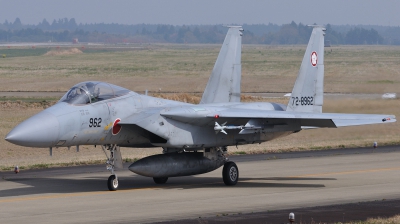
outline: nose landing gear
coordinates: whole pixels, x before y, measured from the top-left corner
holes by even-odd
[[[109,190],[112,191],[116,191],[119,185],[118,178],[116,174],[115,173],[115,168],[122,169],[122,159],[120,149],[120,147],[114,144],[110,145],[103,145],[101,146],[107,158],[106,167],[111,173],[112,174],[108,179],[107,185]],[[109,157],[107,151],[109,151]]]

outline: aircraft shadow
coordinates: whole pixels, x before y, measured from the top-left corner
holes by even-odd
[[[155,184],[151,178],[147,177],[134,176],[134,177],[126,179],[121,189],[130,189],[142,188],[137,184],[143,185],[143,187],[148,187],[164,189],[183,189],[216,188],[261,188],[286,187],[287,188],[321,188],[326,186],[322,184],[292,183],[298,181],[317,181],[338,180],[334,178],[306,178],[284,177],[277,177],[255,178],[240,178],[238,183],[234,186],[226,186],[223,182],[222,177],[201,177],[197,176],[177,177],[172,177],[168,179],[167,183],[163,184]],[[134,188],[129,188],[129,186],[133,187]],[[289,183],[286,181],[291,181]]]
[[[169,178],[167,184],[155,184],[152,178],[134,175],[119,177],[120,186],[118,190],[130,190],[150,188],[165,189],[184,189],[217,188],[274,188],[278,187],[285,188],[324,188],[325,184],[305,183],[303,181],[322,181],[337,180],[334,178],[306,178],[284,177],[249,178],[241,178],[236,186],[229,187],[224,184],[221,177],[199,177],[194,176]],[[18,196],[54,193],[71,193],[103,191],[108,191],[107,186],[107,176],[103,178],[84,178],[80,179],[64,178],[40,178],[36,177],[28,178],[10,178],[6,181],[11,181],[19,184],[23,184],[28,186],[11,189],[0,190],[0,198],[14,196]],[[302,181],[302,183],[296,183],[296,181]]]
[[[283,177],[261,178],[240,178],[238,183],[234,186],[226,186],[223,182],[222,178],[218,177],[185,177],[188,179],[184,180],[184,179],[180,180],[177,178],[170,178],[166,184],[160,185],[170,189],[175,188],[187,189],[204,188],[253,188],[272,188],[276,187],[289,188],[321,188],[326,186],[322,184],[292,183],[295,181],[306,180],[314,181],[317,180],[337,180],[333,178],[293,178]],[[275,181],[284,181],[286,182],[277,182]],[[294,181],[288,183],[287,181]],[[267,182],[272,181],[274,182]]]

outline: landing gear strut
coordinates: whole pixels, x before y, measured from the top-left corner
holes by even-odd
[[[117,176],[115,173],[115,168],[122,168],[122,159],[119,146],[118,146],[114,144],[112,145],[103,145],[101,146],[107,158],[106,164],[106,168],[110,171],[112,175],[108,178],[107,186],[110,191],[116,191],[119,185]],[[108,157],[107,151],[108,149],[110,155]]]

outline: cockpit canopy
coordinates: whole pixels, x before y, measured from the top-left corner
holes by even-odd
[[[64,102],[75,105],[83,105],[105,100],[117,97],[128,94],[131,91],[118,86],[116,86],[108,83],[92,81],[84,82],[75,85],[61,98],[59,102]]]

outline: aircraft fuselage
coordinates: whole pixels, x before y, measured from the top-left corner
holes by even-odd
[[[216,133],[210,122],[226,122],[230,125],[245,125],[248,119],[230,119],[220,120],[216,118],[212,121],[208,121],[204,123],[192,122],[196,117],[205,113],[218,113],[218,109],[227,107],[238,108],[252,108],[263,109],[267,111],[276,110],[285,110],[284,105],[265,103],[228,103],[195,105],[142,95],[131,91],[125,95],[110,99],[83,105],[75,105],[64,102],[60,102],[33,116],[20,124],[7,135],[6,140],[19,145],[31,147],[66,147],[80,145],[99,145],[114,144],[126,147],[155,147],[193,149],[209,147],[256,143],[267,141],[289,134],[301,129],[298,123],[280,125],[278,120],[265,126],[264,131],[257,131],[252,134],[239,134],[237,130],[227,130],[230,134]],[[187,120],[175,120],[171,113],[187,114]],[[134,114],[139,114],[145,108],[150,113],[148,117],[136,118]],[[119,125],[115,123],[118,119],[121,123],[134,119],[137,125]],[[145,125],[145,130],[141,123]]]

